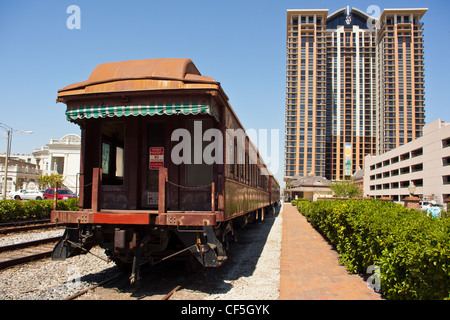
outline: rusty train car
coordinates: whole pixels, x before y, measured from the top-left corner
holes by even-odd
[[[250,141],[243,128],[219,82],[201,74],[190,59],[146,59],[99,64],[92,72],[88,80],[70,85],[58,91],[57,101],[67,105],[66,116],[68,120],[79,125],[81,129],[81,164],[79,182],[79,211],[52,210],[51,221],[67,225],[65,233],[53,250],[52,258],[58,260],[85,253],[98,243],[119,267],[131,269],[132,282],[138,276],[140,260],[149,260],[154,263],[176,256],[187,256],[207,267],[219,267],[226,259],[227,240],[233,236],[236,226],[262,218],[280,201],[280,190],[278,182],[268,171],[256,148]]]

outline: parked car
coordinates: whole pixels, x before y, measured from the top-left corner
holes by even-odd
[[[8,195],[8,199],[23,200],[40,200],[44,199],[44,195],[42,191],[37,190],[29,191],[22,189],[21,190],[10,192]]]
[[[431,205],[428,201],[421,201],[420,204],[420,210],[424,210],[426,211]]]
[[[58,200],[66,200],[70,198],[77,198],[77,196],[67,189],[58,188],[58,194],[57,196]],[[54,188],[47,188],[44,192],[43,196],[44,196],[45,199],[54,199]]]

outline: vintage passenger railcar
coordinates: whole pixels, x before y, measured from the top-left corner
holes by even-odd
[[[68,120],[79,125],[82,133],[79,202],[80,212],[52,210],[51,221],[67,224],[66,232],[53,251],[53,259],[62,259],[88,251],[94,244],[99,244],[120,267],[132,267],[132,278],[136,277],[139,259],[147,259],[156,262],[174,255],[190,252],[205,266],[220,266],[226,258],[226,245],[228,237],[233,235],[236,222],[245,223],[249,220],[261,218],[280,201],[279,183],[268,171],[256,148],[242,132],[243,127],[230,105],[227,96],[217,81],[201,74],[190,59],[149,59],[107,63],[97,66],[86,81],[70,85],[58,91],[57,101],[67,104],[66,116]]]

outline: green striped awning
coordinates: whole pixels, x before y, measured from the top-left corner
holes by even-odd
[[[116,117],[131,116],[143,116],[166,115],[189,115],[206,114],[214,116],[218,121],[218,112],[214,106],[207,104],[202,104],[187,102],[182,103],[162,104],[126,106],[83,106],[66,110],[66,116],[67,120],[72,121],[83,119]]]

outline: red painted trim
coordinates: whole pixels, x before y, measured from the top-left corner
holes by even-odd
[[[120,224],[143,225],[148,225],[150,222],[150,214],[116,214],[118,213],[111,214],[99,213],[95,213],[93,221],[94,224]]]

